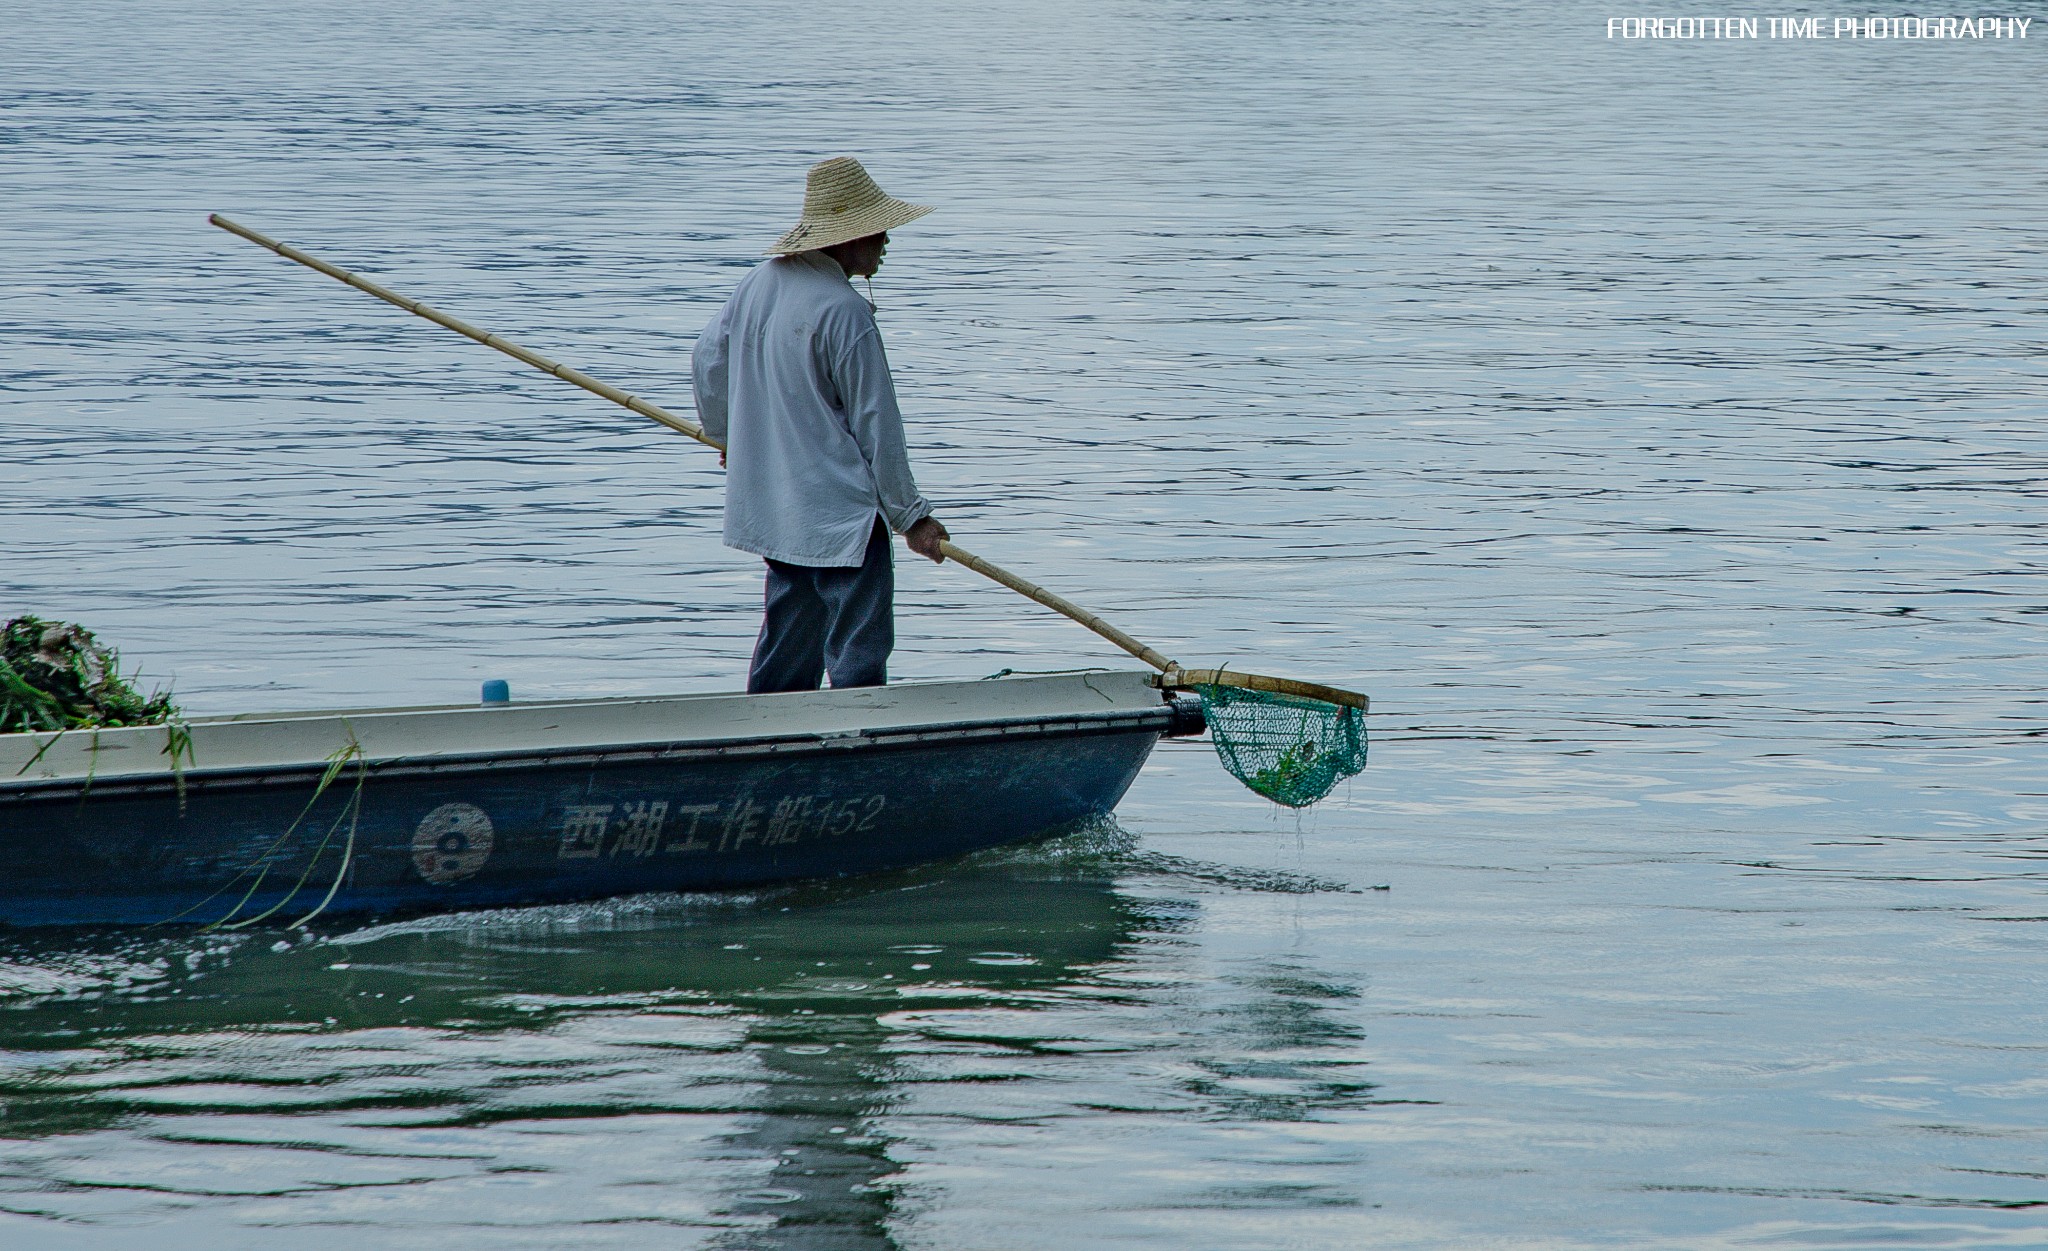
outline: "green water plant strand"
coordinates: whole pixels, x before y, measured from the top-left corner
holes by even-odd
[[[349,826],[346,842],[336,875],[325,897],[309,912],[287,925],[287,929],[297,928],[320,914],[331,901],[351,866],[359,821],[363,786],[368,774],[360,744],[352,741],[328,758],[330,763],[314,796],[315,802],[352,759],[356,765],[356,779],[354,788],[290,890],[267,910],[229,924],[226,917],[207,928],[240,929],[260,923],[284,909],[305,886],[345,820]],[[237,907],[237,912],[255,891],[254,885]]]
[[[187,918],[226,893],[246,878],[251,879],[242,896],[222,915],[201,927],[202,931],[239,928],[272,915],[290,901],[303,886],[345,818],[351,823],[337,884],[352,860],[362,789],[368,775],[363,750],[351,731],[349,741],[327,757],[326,767],[311,796],[287,829],[246,866],[202,899],[157,924],[172,924]],[[233,919],[255,898],[266,879],[272,863],[350,762],[357,763],[355,787],[296,884],[275,906],[258,915],[238,922]],[[328,895],[307,919],[323,910],[335,891],[331,888]]]

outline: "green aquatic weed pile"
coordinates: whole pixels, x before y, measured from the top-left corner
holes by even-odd
[[[21,616],[8,621],[0,635],[0,733],[8,733],[161,724],[178,717],[168,692],[158,691],[145,696],[119,674],[116,652],[97,643],[91,633],[76,625]]]
[[[1277,803],[1299,809],[1325,797],[1338,781],[1360,772],[1366,761],[1366,740],[1362,714],[1356,709],[1294,696],[1225,686],[1195,687],[1202,699],[1213,742],[1223,765],[1248,788]]]

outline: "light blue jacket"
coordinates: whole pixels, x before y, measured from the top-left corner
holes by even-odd
[[[900,534],[931,512],[910,471],[901,414],[873,312],[835,261],[819,252],[809,252],[767,260],[750,272],[698,339],[692,359],[697,415],[708,433],[728,444],[724,543],[781,562],[812,567],[859,566],[877,514]]]

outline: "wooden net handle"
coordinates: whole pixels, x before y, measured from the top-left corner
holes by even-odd
[[[1225,670],[1177,670],[1163,675],[1155,681],[1164,688],[1175,688],[1213,685],[1290,695],[1357,709],[1361,712],[1369,711],[1369,698],[1362,694],[1320,684],[1264,675]]]
[[[708,435],[700,425],[667,410],[468,323],[403,296],[387,288],[214,213],[207,218],[211,224],[391,304],[465,336],[649,418],[722,452],[725,445]]]
[[[1168,657],[1108,623],[1095,614],[1052,592],[971,553],[948,541],[941,541],[940,548],[943,555],[1068,617],[1164,673],[1176,670],[1180,667]]]
[[[1071,601],[967,551],[948,541],[940,542],[942,554],[1066,616],[1162,671],[1157,683],[1167,689],[1214,685],[1291,695],[1367,711],[1370,700],[1361,694],[1320,684],[1284,678],[1219,669],[1183,670],[1179,664]]]

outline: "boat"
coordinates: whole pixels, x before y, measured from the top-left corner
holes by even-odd
[[[154,924],[290,927],[324,915],[382,916],[565,902],[647,892],[726,890],[895,869],[1055,833],[1115,808],[1160,738],[1202,732],[1200,701],[1161,690],[1152,674],[1087,672],[767,695],[708,694],[229,715],[158,726],[0,735],[0,925]]]

